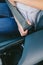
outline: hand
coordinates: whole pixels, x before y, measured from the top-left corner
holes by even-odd
[[[29,30],[25,30],[25,32],[20,24],[18,24],[18,29],[21,35],[22,36],[23,36],[27,35],[28,31]],[[28,24],[31,25],[30,21],[27,21]]]
[[[14,0],[7,0],[14,6],[16,6],[16,4]]]
[[[18,27],[19,33],[20,31],[21,36],[23,36],[27,35],[28,31],[29,30],[25,30],[25,32],[20,24]]]

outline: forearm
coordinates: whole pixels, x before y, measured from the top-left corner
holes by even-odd
[[[14,0],[14,1],[22,3],[26,5],[30,6],[43,10],[43,0]]]

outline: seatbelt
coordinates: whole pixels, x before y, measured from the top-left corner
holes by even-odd
[[[25,19],[20,13],[16,7],[12,6],[12,4],[7,0],[6,1],[14,17],[17,23],[17,20],[23,28],[25,31],[26,29],[30,30],[32,26],[28,25]]]

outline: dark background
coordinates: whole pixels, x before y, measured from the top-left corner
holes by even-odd
[[[0,2],[5,2],[5,0],[0,0]]]

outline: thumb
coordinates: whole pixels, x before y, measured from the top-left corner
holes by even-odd
[[[22,36],[26,36],[28,32],[28,30],[26,30],[22,32],[21,35]]]
[[[25,30],[24,33],[26,36],[28,32],[28,30]]]

